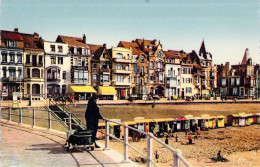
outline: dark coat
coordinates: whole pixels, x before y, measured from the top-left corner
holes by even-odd
[[[96,101],[95,103],[93,99],[90,99],[88,103],[85,115],[86,120],[87,124],[87,128],[89,129],[93,129],[94,130],[98,128],[98,121],[99,119],[103,119],[104,118],[100,115],[98,105],[97,107]]]

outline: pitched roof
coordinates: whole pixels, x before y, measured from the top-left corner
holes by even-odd
[[[171,50],[167,50],[169,51],[164,51],[164,53],[167,59],[168,58],[174,58],[172,59],[177,58],[181,59],[183,56],[181,55],[186,54],[185,52],[181,51]]]
[[[250,59],[249,50],[247,47],[246,49],[242,60],[241,65],[246,64],[247,64],[247,60]]]
[[[68,36],[58,35],[57,40],[55,41],[59,42],[63,42],[66,43],[70,46],[84,47],[89,48],[89,47],[85,42],[84,44],[83,38],[77,37],[72,37]]]
[[[103,45],[88,44],[87,44],[92,52],[93,53],[94,53],[93,59],[94,58],[96,60],[100,60],[100,58],[103,52],[107,52],[109,54],[107,51],[106,47],[104,45],[102,46]]]
[[[41,39],[39,37],[37,33],[33,34],[29,34],[21,33],[22,38],[23,36],[24,44],[24,48],[37,49],[42,49],[44,48],[42,42],[41,44]]]
[[[22,41],[23,39],[19,32],[9,31],[1,30],[1,39],[4,40],[11,40]]]
[[[132,54],[138,55],[143,53],[145,52],[141,51],[137,43],[135,42],[130,42],[120,41],[118,45],[119,46],[126,48],[131,48],[132,50]]]
[[[212,54],[206,51],[205,44],[204,45],[204,40],[203,40],[200,48],[198,56],[200,59],[211,60],[212,60]]]

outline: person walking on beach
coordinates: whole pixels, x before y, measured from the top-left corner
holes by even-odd
[[[101,148],[96,144],[95,139],[96,141],[96,136],[98,127],[98,123],[99,119],[103,119],[99,111],[98,105],[97,107],[96,101],[99,97],[98,94],[93,94],[91,98],[89,99],[85,115],[86,122],[87,126],[87,129],[90,129],[92,134],[92,136],[91,138],[93,143],[95,143],[95,147],[97,148]]]

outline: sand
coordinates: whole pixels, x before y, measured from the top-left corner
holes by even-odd
[[[249,166],[260,166],[260,125],[251,125],[253,126],[241,127],[229,127],[218,129],[212,129],[208,131],[202,131],[200,136],[198,136],[198,139],[194,139],[194,135],[191,133],[187,134],[193,137],[193,144],[189,145],[187,137],[184,132],[179,132],[172,135],[175,137],[169,137],[169,144],[172,148],[176,149],[180,149],[183,155],[192,166]],[[168,166],[173,164],[173,156],[171,152],[164,148],[157,142],[153,142],[153,157],[159,166]],[[146,139],[143,139],[143,141],[135,142],[130,141],[129,144],[146,154],[147,147],[146,146]],[[138,154],[130,149],[130,158],[134,161],[139,163],[140,165],[145,166],[145,164],[141,162],[142,156]],[[229,161],[226,162],[215,162],[209,158],[217,157],[218,150],[221,150],[221,155]],[[122,152],[123,148],[122,144],[118,142],[111,142],[110,146],[120,152]],[[155,150],[158,153],[159,157],[156,161],[155,157]],[[176,134],[177,134],[180,141],[176,143],[175,138]],[[163,141],[165,140],[165,136],[164,138],[159,138]]]

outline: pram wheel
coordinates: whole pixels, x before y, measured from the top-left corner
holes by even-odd
[[[92,152],[94,149],[94,147],[90,147],[91,149]]]

